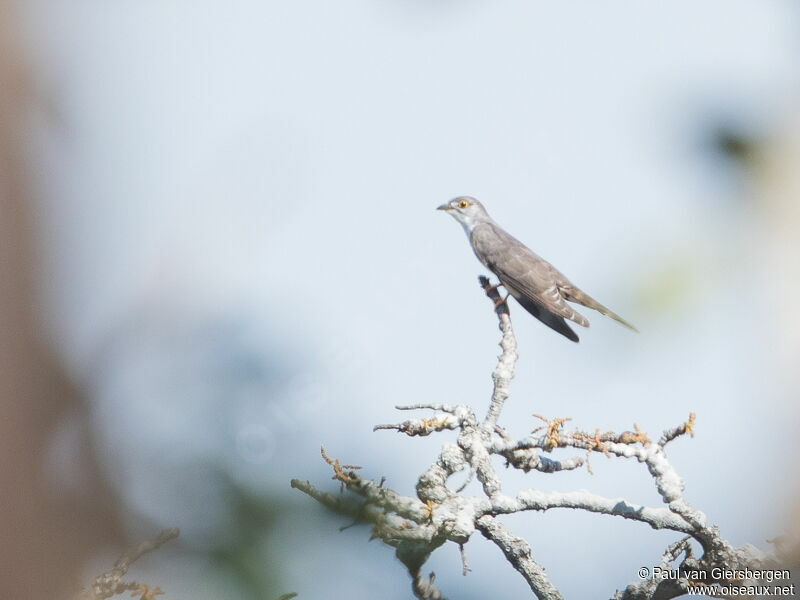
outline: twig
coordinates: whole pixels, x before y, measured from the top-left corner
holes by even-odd
[[[540,600],[564,600],[564,598],[550,581],[544,569],[532,558],[530,545],[523,539],[513,535],[500,523],[494,518],[490,516],[483,516],[477,520],[476,526],[484,536],[498,546],[511,564],[524,578],[536,596]]]
[[[459,544],[459,548],[462,562],[462,575],[465,576],[472,570],[468,565],[464,544]]]
[[[103,600],[125,592],[131,591],[133,596],[139,596],[143,600],[154,600],[155,596],[163,594],[160,588],[150,588],[150,586],[131,581],[127,582],[123,579],[132,564],[146,554],[155,550],[171,539],[177,538],[179,534],[179,528],[162,530],[153,540],[144,541],[121,555],[111,570],[97,577],[89,590],[84,589],[77,596],[77,600]]]
[[[663,448],[668,443],[678,437],[688,433],[693,439],[694,435],[694,427],[696,415],[693,411],[692,413],[690,413],[688,421],[676,427],[664,432],[658,443]]]

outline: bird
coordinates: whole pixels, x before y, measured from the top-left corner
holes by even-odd
[[[500,282],[496,287],[503,286],[508,293],[502,302],[507,302],[509,296],[514,297],[521,306],[545,325],[574,342],[579,342],[579,337],[567,323],[568,320],[587,328],[590,322],[567,303],[572,302],[600,312],[634,331],[638,331],[634,326],[575,286],[558,270],[508,233],[493,220],[479,201],[469,196],[460,196],[436,208],[450,214],[463,226],[475,254],[482,264],[496,275]]]

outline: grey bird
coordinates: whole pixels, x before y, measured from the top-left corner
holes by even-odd
[[[579,337],[567,324],[565,318],[584,327],[589,327],[589,321],[570,306],[567,301],[573,302],[595,310],[615,320],[634,331],[638,331],[635,327],[576,287],[560,272],[504,230],[490,217],[481,203],[469,196],[460,196],[437,208],[449,213],[463,226],[475,254],[480,261],[499,278],[501,284],[524,308],[541,322],[574,342],[579,342]]]

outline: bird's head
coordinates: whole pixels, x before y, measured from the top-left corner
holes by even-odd
[[[466,196],[461,196],[455,198],[447,203],[441,205],[436,209],[445,211],[456,219],[465,229],[469,233],[479,223],[489,218],[485,209],[479,201],[472,197]]]

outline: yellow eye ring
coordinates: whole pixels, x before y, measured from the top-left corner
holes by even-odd
[[[458,207],[462,209],[464,209],[470,206],[470,204],[469,202],[465,200],[461,200],[458,204]]]

